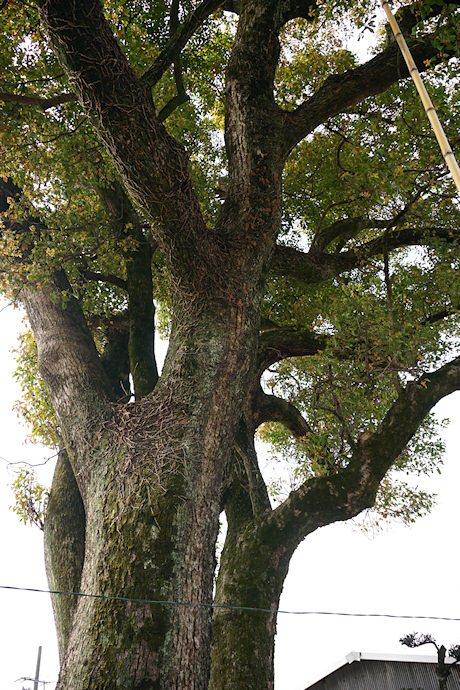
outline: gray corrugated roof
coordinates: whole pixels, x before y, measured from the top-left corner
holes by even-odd
[[[368,676],[371,671],[380,675],[384,672],[386,685],[382,685],[382,690],[389,690],[388,683],[390,676],[395,676],[395,689],[398,682],[405,682],[410,674],[411,681],[427,683],[427,676],[435,679],[434,666],[437,662],[437,657],[430,655],[373,653],[359,652],[351,652],[320,674],[316,674],[306,687],[307,690],[348,665],[358,661],[371,662],[379,662],[380,671],[377,671],[376,664],[363,664],[362,668],[353,675],[353,686],[358,690],[360,681],[358,676],[362,676],[363,688],[368,690],[370,678]],[[460,677],[455,673],[456,682],[453,687],[460,689]],[[418,669],[408,667],[407,664],[418,665]],[[422,665],[431,665],[424,668],[430,671],[423,670]],[[401,676],[400,681],[397,680],[396,676]],[[369,667],[365,671],[364,666]],[[340,686],[346,688],[346,685]],[[344,675],[343,671],[340,675]]]

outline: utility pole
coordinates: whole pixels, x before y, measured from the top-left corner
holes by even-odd
[[[38,690],[39,681],[40,665],[41,660],[42,646],[39,646],[38,651],[36,669],[34,682],[34,686],[33,690]]]

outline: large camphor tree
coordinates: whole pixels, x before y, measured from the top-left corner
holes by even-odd
[[[52,590],[83,592],[100,598],[53,595],[61,661],[59,690],[134,688],[239,690],[272,688],[276,610],[292,553],[305,537],[323,525],[351,518],[376,505],[382,519],[397,515],[408,521],[429,508],[430,496],[398,481],[395,472],[428,472],[437,467],[440,448],[429,412],[441,398],[460,388],[460,361],[455,350],[458,331],[458,202],[394,41],[384,28],[376,28],[374,3],[304,0],[36,0],[30,5],[17,0],[0,2],[1,119],[0,208],[2,215],[0,266],[5,294],[26,307],[33,338],[24,335],[20,370],[28,397],[23,408],[38,434],[60,448],[45,524],[46,562]],[[424,72],[454,146],[459,102],[456,53],[460,2],[422,1],[399,8],[398,16],[419,69]],[[290,492],[263,476],[254,444],[256,430],[279,458],[290,458]],[[362,62],[343,46],[349,33],[374,32],[374,53]],[[169,349],[159,377],[154,353],[154,322],[169,338]],[[216,542],[223,511],[228,527],[216,578]],[[142,600],[177,602],[194,605],[157,605]],[[35,346],[40,378],[34,375]]]

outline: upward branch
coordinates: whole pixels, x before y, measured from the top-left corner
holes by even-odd
[[[397,44],[392,44],[372,59],[359,67],[340,74],[330,75],[316,93],[299,106],[293,112],[285,113],[284,138],[286,155],[299,142],[326,120],[372,96],[382,93],[395,83],[409,76],[407,68],[399,53]],[[415,39],[408,39],[408,44],[415,62],[420,72],[425,71],[429,60],[431,65],[440,61],[439,49],[434,45],[438,34],[434,33]]]
[[[416,432],[423,420],[439,400],[460,388],[460,356],[439,369],[423,376],[417,381],[409,383],[391,406],[375,432],[368,431],[361,434],[354,446],[352,457],[347,466],[333,475],[312,478],[290,494],[289,498],[267,517],[274,543],[283,543],[289,539],[297,545],[308,534],[320,526],[334,521],[347,519],[355,516],[364,509],[372,506],[381,480]]]
[[[206,20],[215,11],[224,4],[224,0],[203,0],[184,22],[174,29],[173,33],[169,40],[156,59],[152,66],[142,75],[141,80],[144,86],[152,88],[161,78],[163,75],[176,60],[187,43],[197,30]]]
[[[129,332],[129,352],[130,366],[136,399],[144,397],[152,391],[158,379],[158,374],[154,350],[154,307],[151,263],[152,259],[152,248],[144,236],[136,213],[123,189],[119,183],[113,183],[100,189],[99,194],[106,209],[115,236],[131,238],[132,242],[126,256],[126,287],[128,294]]]
[[[21,292],[21,300],[26,309],[38,348],[38,361],[40,372],[49,390],[54,410],[58,418],[66,443],[66,447],[73,453],[82,454],[85,444],[91,437],[95,426],[103,422],[111,414],[109,403],[113,395],[112,389],[104,370],[79,304],[72,295],[72,291],[63,271],[56,271],[45,286],[39,290],[33,285],[24,288]]]
[[[191,276],[199,263],[198,256],[206,256],[206,241],[209,237],[188,171],[188,159],[183,147],[170,136],[156,114],[147,92],[122,52],[103,14],[99,0],[81,0],[69,3],[65,0],[38,0],[41,19],[69,79],[96,131],[113,160],[131,197],[153,223],[158,240],[167,262],[173,265],[176,257],[187,256]]]

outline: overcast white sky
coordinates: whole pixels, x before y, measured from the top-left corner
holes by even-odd
[[[338,524],[319,530],[305,540],[294,556],[281,602],[281,608],[291,610],[460,617],[460,604],[457,594],[458,581],[457,540],[458,535],[460,468],[458,455],[460,446],[459,395],[455,394],[437,406],[440,417],[450,416],[453,421],[445,433],[447,452],[443,474],[429,481],[438,494],[438,504],[433,513],[409,528],[394,524],[390,530],[372,539],[344,524]],[[414,630],[432,633],[443,644],[460,643],[460,622],[403,620],[399,619],[281,615],[278,620],[278,635],[276,653],[276,690],[303,690],[309,679],[351,651],[408,653],[398,642],[401,636]],[[0,690],[19,690],[33,687],[32,682],[15,682],[20,678],[34,676],[38,646],[43,645],[40,679],[47,681],[57,681],[58,659],[49,595],[43,594],[0,590]],[[42,533],[36,528],[22,526],[8,507],[12,504],[11,480],[5,461],[0,460],[0,585],[47,589],[44,571]],[[13,359],[11,353],[22,320],[19,312],[7,307],[0,312],[0,359],[2,390],[0,401],[0,456],[11,462],[26,461],[40,463],[51,454],[45,449],[23,444],[26,431],[10,409],[18,395],[17,385],[11,378]],[[41,480],[50,482],[52,471],[52,461],[40,471]],[[54,690],[54,682],[42,687]],[[425,646],[419,653],[430,653]]]

